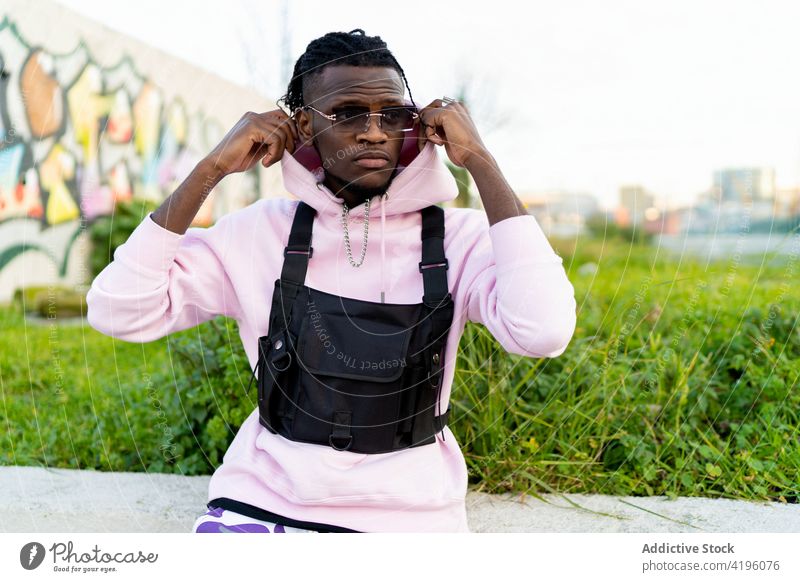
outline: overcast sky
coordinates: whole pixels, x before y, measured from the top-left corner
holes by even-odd
[[[125,3],[102,0],[60,0],[64,4],[121,31],[239,83],[252,85],[275,99],[286,90],[281,66],[284,29],[289,29],[291,66],[311,40],[329,31],[359,28],[385,39],[406,72],[416,102],[421,105],[443,95],[453,96],[465,79],[476,92],[474,114],[484,141],[519,194],[558,189],[594,194],[606,208],[617,203],[619,185],[640,182],[670,206],[689,202],[710,186],[714,170],[734,166],[773,166],[779,187],[800,185],[800,77],[797,64],[800,3],[714,1],[614,2],[452,2],[410,1],[390,3],[317,0],[292,3],[284,17],[280,0],[172,1],[139,0]]]

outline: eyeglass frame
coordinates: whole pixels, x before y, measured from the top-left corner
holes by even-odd
[[[371,112],[363,114],[366,118],[366,123],[361,133],[369,131],[370,123],[370,118],[373,116],[378,116],[378,126],[382,131],[383,110],[375,112]],[[310,109],[325,118],[331,121],[331,128],[335,127],[336,115],[334,114],[326,114],[323,112],[310,105],[305,105],[301,108],[304,110]],[[389,106],[385,108],[403,108],[410,109],[412,114],[412,120],[415,122],[420,119],[419,113],[413,105],[407,105],[399,105]],[[394,132],[404,132],[402,133],[413,131],[414,125],[408,128],[396,130],[387,130]]]

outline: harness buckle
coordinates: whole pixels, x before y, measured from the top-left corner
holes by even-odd
[[[313,246],[305,247],[301,245],[287,245],[284,250],[284,258],[286,258],[288,254],[304,254],[308,255],[309,260],[313,255]]]
[[[292,361],[292,358],[288,343],[288,335],[282,330],[269,339],[272,349],[272,354],[270,360],[273,367],[277,372],[282,372],[288,369]],[[285,365],[280,365],[279,362],[285,362]]]
[[[449,268],[449,262],[446,257],[443,262],[439,261],[432,263],[425,263],[421,261],[418,263],[419,272],[423,273],[423,269],[438,268],[444,266],[447,271]]]
[[[333,420],[334,427],[329,437],[328,442],[331,447],[337,450],[342,451],[348,450],[351,446],[353,441],[353,437],[350,431],[351,415],[351,411],[341,410],[334,411]],[[345,446],[339,446],[334,443],[334,439],[347,439]]]
[[[345,451],[349,449],[352,444],[353,439],[352,435],[348,435],[348,440],[346,445],[342,447],[337,446],[333,441],[334,437],[332,433],[329,437],[329,444],[333,449],[341,451]]]

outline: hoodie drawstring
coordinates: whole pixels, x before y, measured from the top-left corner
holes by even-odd
[[[385,303],[385,280],[384,276],[385,260],[384,228],[385,226],[385,215],[384,208],[387,195],[385,192],[381,197],[381,201],[380,205],[381,209],[381,296],[380,294],[381,303]]]

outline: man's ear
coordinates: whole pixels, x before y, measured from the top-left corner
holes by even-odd
[[[311,117],[307,110],[299,109],[295,114],[295,122],[298,133],[303,145],[311,145],[313,136],[312,123]]]

